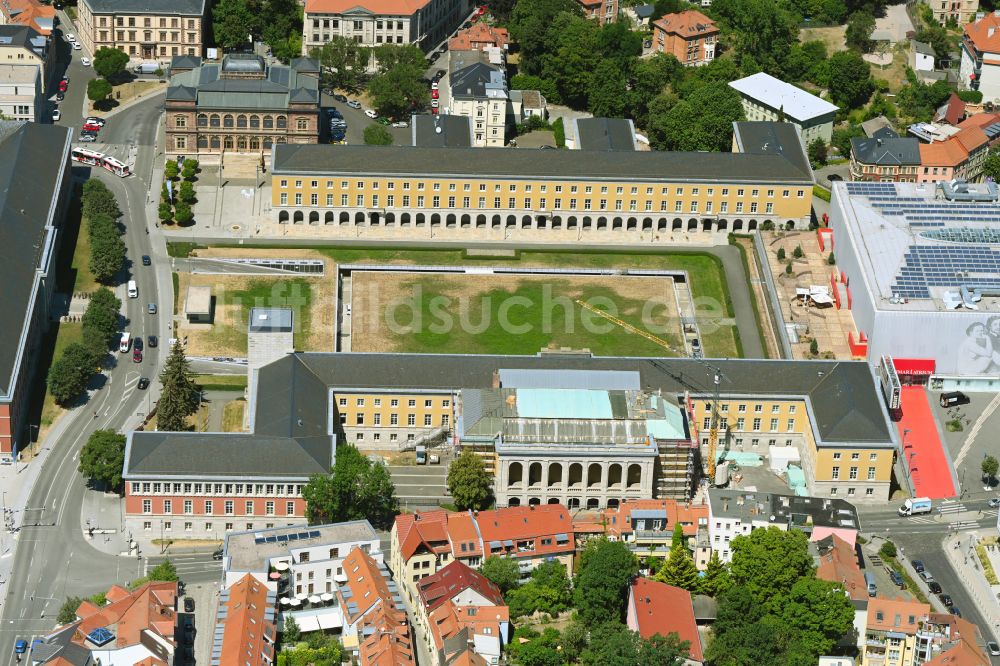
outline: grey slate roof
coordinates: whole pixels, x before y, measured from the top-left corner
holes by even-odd
[[[492,387],[494,371],[507,368],[635,371],[640,374],[642,389],[674,394],[689,391],[694,395],[708,396],[713,393],[713,372],[696,360],[567,356],[500,356],[339,353],[300,353],[280,360],[268,367],[299,363],[324,386],[347,388],[450,389]],[[824,443],[863,443],[891,445],[892,438],[872,372],[866,362],[843,361],[713,360],[727,378],[722,387],[726,395],[808,396],[812,405],[818,433]],[[259,389],[269,396],[273,390],[282,390],[280,385],[272,389],[262,374]],[[288,380],[285,375],[272,378],[280,383]]]
[[[894,138],[851,138],[852,154],[857,161],[861,163],[883,166],[917,166],[921,164],[918,139],[911,137],[898,137]]]
[[[487,159],[479,148],[444,148],[397,146],[277,144],[273,149],[272,171],[281,174],[333,174],[356,175],[373,173],[419,177],[447,176],[461,178],[472,175],[500,178],[552,177],[586,180],[607,180],[622,179],[656,182],[665,180],[751,182],[768,181],[799,184],[812,184],[811,172],[804,172],[785,156],[702,152],[620,151],[593,152],[584,159],[575,151],[490,150]]]
[[[156,14],[194,16],[204,16],[205,12],[206,0],[83,0],[91,9],[92,13],[99,14]]]
[[[610,151],[635,151],[635,129],[632,120],[620,118],[574,118],[573,122],[576,130],[577,148],[581,150]]]
[[[811,173],[811,167],[805,149],[795,125],[790,123],[763,121],[735,121],[734,126],[734,136],[740,152],[759,155],[775,155],[783,157],[805,173]]]
[[[655,11],[655,5],[651,4],[644,4],[642,5],[633,6],[633,10],[637,16],[641,19],[651,18]]]
[[[45,52],[47,39],[31,27],[26,25],[10,24],[5,25],[0,25],[0,46],[6,47],[13,46],[17,46],[33,52],[43,57]]]
[[[51,220],[62,189],[68,185],[63,179],[71,132],[70,128],[32,123],[3,123],[3,130],[0,134],[0,313],[0,388],[0,395],[10,394],[21,351],[20,342],[33,308],[34,293],[49,262],[55,259],[53,244],[57,242],[57,231],[48,225],[61,226],[62,219]]]
[[[488,84],[496,77],[499,70],[494,66],[482,63],[474,63],[451,73],[449,77],[449,85],[452,97],[456,99],[482,99],[487,97]]]
[[[276,477],[291,477],[298,478],[329,472],[333,459],[333,446],[330,437],[324,442],[317,438],[300,441],[291,438],[268,436],[258,434],[146,432],[133,432],[127,446],[125,468],[128,478],[147,475],[188,475],[197,474],[209,477],[245,478],[251,476],[266,474]]]
[[[195,101],[198,108],[214,109],[277,110],[286,109],[290,103],[319,104],[318,78],[312,75],[312,60],[304,58],[296,59],[298,66],[304,69],[277,64],[266,66],[262,58],[245,54],[231,54],[224,57],[223,63],[204,63],[189,70],[179,71],[171,76],[167,94],[167,101]],[[225,78],[227,73],[240,74],[264,73],[263,78]]]
[[[429,147],[468,148],[472,147],[472,119],[466,116],[446,114],[433,115],[429,114],[414,114],[411,119],[411,136],[414,146]]]
[[[708,496],[713,517],[733,518],[743,521],[767,521],[809,531],[816,527],[827,527],[859,529],[860,524],[856,508],[845,500],[833,498],[804,497],[762,492],[709,488]]]
[[[171,70],[175,69],[192,69],[201,65],[202,63],[202,58],[198,56],[186,55],[172,56],[170,67]]]

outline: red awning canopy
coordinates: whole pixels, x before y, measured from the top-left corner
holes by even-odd
[[[935,371],[935,361],[932,359],[903,359],[893,357],[893,363],[897,374],[906,375],[932,375]]]

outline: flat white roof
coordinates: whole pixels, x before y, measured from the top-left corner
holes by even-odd
[[[837,106],[797,87],[764,73],[758,73],[729,83],[730,86],[742,94],[777,110],[783,109],[786,116],[800,122],[839,110]]]

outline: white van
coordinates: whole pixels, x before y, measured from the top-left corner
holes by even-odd
[[[138,296],[137,284],[134,280],[130,280],[127,285],[128,297],[131,298],[137,298]]]
[[[120,341],[119,349],[120,353],[127,353],[130,347],[131,339],[130,333],[126,331],[122,335]]]

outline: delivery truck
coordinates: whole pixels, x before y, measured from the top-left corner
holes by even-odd
[[[911,516],[929,513],[932,511],[932,499],[925,497],[906,499],[903,504],[898,510],[899,516]]]
[[[134,73],[141,75],[153,75],[156,71],[161,69],[161,66],[157,63],[140,63],[134,67]]]

